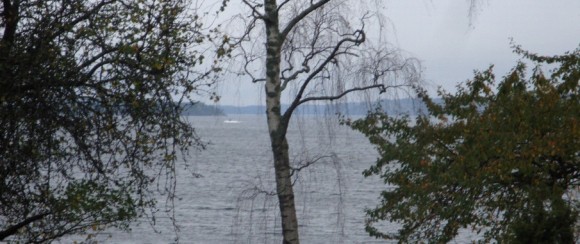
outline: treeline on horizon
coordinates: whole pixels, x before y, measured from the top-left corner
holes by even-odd
[[[424,103],[418,98],[406,98],[402,99],[384,99],[379,102],[372,103],[360,102],[325,104],[306,104],[299,106],[296,113],[310,115],[326,115],[330,114],[359,115],[366,115],[369,111],[373,111],[379,107],[384,111],[390,114],[402,115],[400,114],[415,115],[426,113],[427,109]],[[209,105],[202,102],[185,104],[182,114],[186,116],[215,116],[238,115],[264,115],[266,108],[264,105],[238,106],[228,105]],[[289,104],[282,104],[282,110],[288,109]],[[435,99],[436,102],[442,102],[442,99]]]
[[[418,98],[405,98],[403,99],[384,99],[379,102],[372,103],[360,102],[324,104],[305,104],[297,108],[297,113],[308,115],[327,115],[331,114],[356,115],[365,115],[369,112],[375,111],[379,106],[384,111],[390,114],[399,115],[403,114],[412,115],[416,115],[426,113],[427,109],[424,103]],[[266,106],[262,105],[239,106],[227,105],[208,104],[201,102],[195,102],[193,103],[186,103],[182,105],[182,110],[181,114],[185,116],[216,116],[239,115],[265,115]],[[127,111],[130,108],[119,107],[119,112]],[[282,104],[282,110],[288,109],[289,104]],[[442,102],[442,99],[435,99],[436,102]]]

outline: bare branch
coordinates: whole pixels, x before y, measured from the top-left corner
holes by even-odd
[[[253,5],[247,0],[242,0],[244,4],[248,6],[252,11],[252,16],[254,17],[254,21],[256,19],[265,19],[265,16],[257,10],[259,8],[263,6],[264,5],[260,4]]]
[[[253,73],[249,70],[249,66],[258,58],[254,58],[246,54],[243,55],[245,60],[244,65],[244,71],[246,75],[250,76],[252,82],[255,83],[263,81],[265,81],[265,79],[263,78],[256,78]]]
[[[280,3],[277,9],[279,12],[281,10],[284,5],[290,2],[290,0],[285,0],[284,2]]]
[[[284,72],[289,71],[292,69],[287,69],[282,72],[282,75],[281,80],[283,80],[283,85],[282,83],[281,88],[282,92],[286,87],[289,82],[294,80],[297,79],[298,76],[303,73],[307,73],[310,72],[310,67],[306,64],[304,64],[302,69],[298,70],[288,77],[285,77],[283,76]],[[306,58],[305,61],[307,61]]]
[[[293,176],[295,172],[296,173],[297,173],[305,168],[306,168],[314,164],[320,160],[326,158],[331,158],[334,156],[320,156],[313,160],[307,161],[305,162],[307,163],[302,164],[297,167],[292,167],[291,165],[291,171],[290,175]]]
[[[293,18],[289,22],[286,26],[281,33],[282,39],[282,40],[286,40],[285,39],[288,34],[294,27],[297,24],[308,15],[321,7],[327,3],[331,1],[329,0],[321,0],[315,3],[314,3],[309,7]]]
[[[324,70],[329,63],[334,62],[336,57],[340,52],[342,45],[349,42],[353,43],[357,45],[365,41],[365,35],[363,30],[357,30],[351,35],[356,37],[354,38],[345,38],[339,41],[336,45],[333,50],[327,58],[306,78],[299,91],[296,95],[293,102],[283,116],[285,120],[289,120],[292,113],[295,108],[302,103],[302,97],[306,89],[311,81],[316,78],[318,74]]]
[[[294,51],[298,50],[299,53],[303,53],[300,50],[301,48],[294,45],[293,38],[288,38],[284,44],[286,48],[290,49],[286,56],[286,60],[290,67],[285,69],[281,72],[281,80],[284,82],[281,86],[281,91],[285,90],[286,87],[289,82],[297,79],[300,74],[305,73],[309,73],[311,69],[309,63],[318,55],[323,53],[330,48],[321,48],[316,46],[320,38],[323,27],[323,21],[317,21],[314,28],[310,28],[315,32],[311,35],[311,40],[308,47],[310,50],[308,54],[303,54],[302,69],[296,71],[288,76],[284,75],[288,72],[293,70],[292,60],[294,57]]]
[[[374,84],[376,85],[371,85],[363,87],[357,87],[349,89],[337,95],[326,96],[310,97],[305,98],[301,100],[298,104],[298,105],[311,101],[316,101],[321,100],[332,101],[338,99],[339,99],[352,92],[357,91],[362,91],[372,89],[379,89],[380,93],[384,93],[387,89],[392,88],[397,88],[406,87],[409,85],[399,85],[387,86],[383,84]]]

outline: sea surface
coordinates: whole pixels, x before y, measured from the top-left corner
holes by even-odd
[[[281,243],[281,233],[279,212],[274,191],[273,165],[265,117],[258,115],[238,115],[227,117],[187,117],[203,140],[208,143],[207,150],[194,150],[179,163],[177,175],[177,198],[174,203],[175,213],[157,213],[154,222],[149,218],[141,218],[133,224],[129,233],[113,229],[105,231],[94,238],[99,243],[211,243]],[[311,116],[306,115],[293,118],[288,134],[291,158],[296,168],[309,162],[315,162],[296,173],[295,191],[301,243],[386,243],[369,236],[364,230],[365,208],[372,208],[377,204],[380,191],[387,188],[377,177],[363,178],[362,171],[374,163],[377,157],[377,152],[364,136],[338,123],[336,116]],[[61,243],[67,243],[84,240],[84,235],[62,238]],[[383,228],[396,232],[396,225],[386,223]],[[160,196],[159,203],[165,205],[165,196]],[[172,222],[172,217],[178,228],[177,232]]]
[[[274,193],[275,187],[273,164],[265,116],[257,115],[236,115],[228,117],[194,116],[187,118],[207,145],[205,150],[192,149],[189,156],[182,158],[177,169],[177,190],[172,212],[165,213],[167,196],[159,196],[159,209],[154,220],[150,217],[144,217],[132,223],[130,232],[108,229],[86,241],[87,235],[67,236],[56,243],[202,243],[281,243],[281,229],[277,198]],[[375,207],[379,202],[379,192],[390,189],[376,176],[365,178],[361,173],[376,161],[378,153],[363,135],[345,126],[340,125],[335,115],[321,116],[304,115],[293,117],[287,136],[290,148],[291,160],[296,168],[309,163],[296,174],[294,186],[301,243],[395,243],[370,237],[364,230],[365,217],[364,210]],[[469,243],[482,237],[469,231],[460,230],[460,235],[451,243]],[[386,222],[374,226],[387,233],[396,233],[398,224]]]
[[[133,224],[129,233],[113,229],[107,230],[93,239],[100,243],[205,243],[281,243],[280,219],[276,196],[272,194],[275,188],[272,157],[265,116],[257,115],[235,115],[227,117],[195,116],[187,117],[203,140],[208,143],[207,150],[194,150],[179,164],[177,176],[177,196],[174,213],[167,214],[162,212],[156,213],[154,225],[150,218],[141,218]],[[385,243],[370,236],[364,231],[365,209],[377,205],[380,191],[387,187],[377,178],[364,178],[361,172],[376,161],[377,153],[364,136],[338,123],[336,116],[304,116],[293,117],[288,133],[291,159],[296,167],[308,163],[312,164],[296,173],[295,191],[301,243]],[[85,236],[73,236],[62,239],[60,243],[83,242]],[[160,195],[159,203],[164,210],[165,197]],[[179,229],[176,233],[171,217],[173,217]]]

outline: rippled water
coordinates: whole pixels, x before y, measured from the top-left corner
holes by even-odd
[[[272,159],[266,126],[266,119],[262,116],[240,116],[231,118],[241,123],[224,123],[225,117],[188,117],[203,139],[210,142],[207,150],[192,152],[187,160],[191,168],[179,167],[177,192],[179,199],[175,201],[175,217],[180,230],[177,234],[180,243],[281,243],[277,197],[266,194],[275,190],[273,175]],[[344,126],[339,126],[336,120],[319,117],[302,117],[293,120],[288,135],[292,158],[297,163],[320,158],[317,162],[299,173],[295,188],[301,239],[302,243],[384,243],[368,236],[364,230],[364,210],[378,203],[379,192],[386,187],[378,178],[364,178],[361,173],[376,160],[377,153],[363,136]],[[158,214],[155,223],[155,232],[146,218],[132,225],[132,231],[128,233],[111,230],[97,237],[98,242],[115,243],[170,243],[175,241],[176,234],[169,218],[163,214]],[[77,238],[69,237],[66,242],[72,241]],[[203,177],[192,177],[200,173]]]

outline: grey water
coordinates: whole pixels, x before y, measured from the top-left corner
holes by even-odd
[[[131,231],[107,230],[93,239],[100,243],[216,243],[281,243],[281,235],[277,199],[273,193],[275,189],[272,158],[265,117],[257,115],[242,115],[231,117],[187,117],[203,140],[209,143],[206,150],[192,150],[189,156],[184,158],[178,167],[174,218],[179,230],[176,232],[171,218],[172,214],[157,213],[154,226],[150,218],[139,219],[131,227]],[[293,119],[288,134],[291,159],[296,166],[309,162],[316,161],[296,174],[295,190],[301,242],[309,243],[385,243],[368,235],[364,230],[365,210],[379,203],[379,192],[387,188],[378,177],[363,178],[362,171],[374,163],[378,155],[376,151],[364,136],[345,126],[339,125],[337,119],[331,116],[302,116]],[[65,237],[61,242],[83,241],[85,236]],[[396,226],[388,223],[383,227],[396,232]],[[166,199],[160,196],[159,203],[164,204]]]

